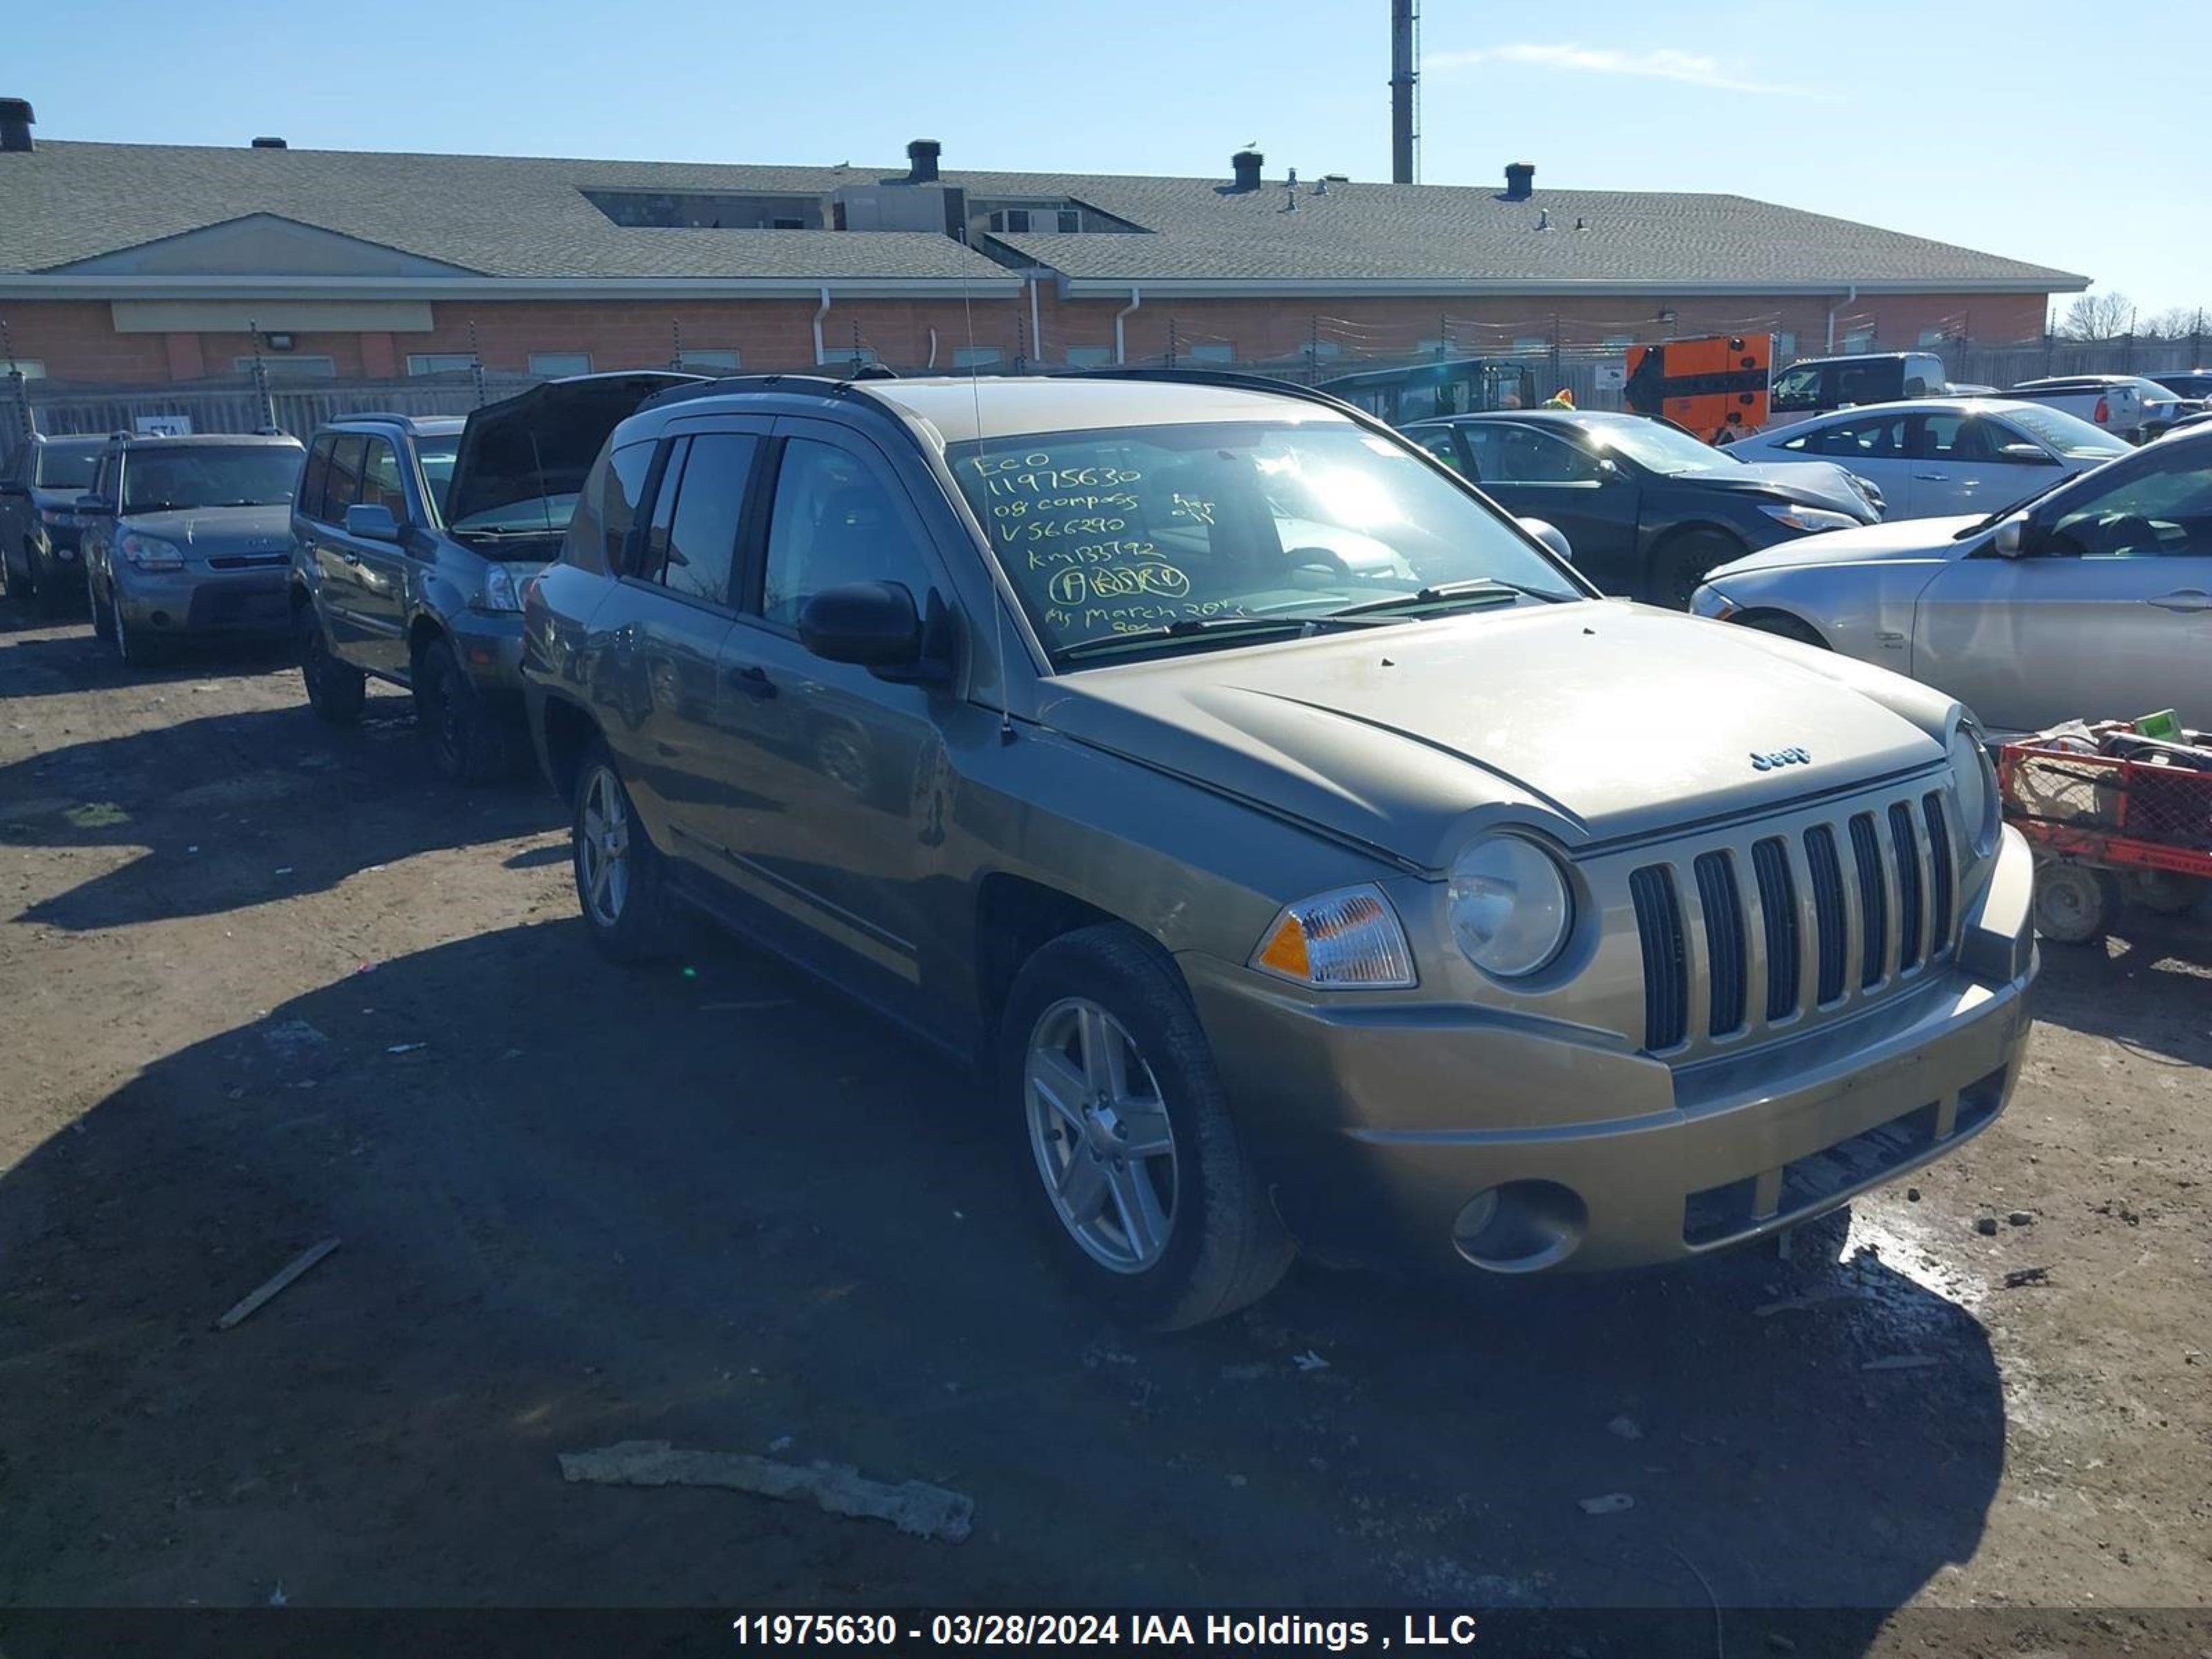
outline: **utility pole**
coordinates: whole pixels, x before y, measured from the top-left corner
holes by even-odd
[[[1418,94],[1419,16],[1418,0],[1391,0],[1393,182],[1402,184],[1416,182],[1418,170]]]

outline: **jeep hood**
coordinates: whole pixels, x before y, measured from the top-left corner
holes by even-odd
[[[641,371],[589,375],[550,380],[470,414],[459,440],[443,514],[447,526],[459,525],[480,514],[526,501],[576,494],[611,430],[647,398],[671,387],[700,381],[702,376],[671,372]]]
[[[1038,712],[1045,726],[1068,737],[1364,844],[1424,870],[1442,869],[1475,828],[1505,820],[1539,825],[1572,846],[1677,830],[1717,817],[1787,807],[1794,799],[1940,761],[1948,700],[1897,676],[1772,636],[1617,601],[1540,605],[1083,670],[1046,682]],[[1796,748],[1809,752],[1810,763],[1755,768],[1753,757]]]
[[[1729,575],[1799,568],[1918,559],[1940,562],[1963,553],[1970,543],[1954,540],[1959,532],[1982,521],[1982,514],[1896,520],[1847,530],[1827,532],[1784,542],[1723,565],[1708,573],[1705,580],[1723,586]]]

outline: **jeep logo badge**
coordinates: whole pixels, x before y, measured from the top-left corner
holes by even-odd
[[[1793,764],[1809,764],[1812,757],[1808,750],[1802,747],[1793,747],[1776,751],[1751,754],[1751,763],[1755,770],[1763,772]]]

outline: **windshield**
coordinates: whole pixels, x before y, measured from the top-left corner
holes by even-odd
[[[257,445],[253,446],[149,448],[131,451],[125,464],[122,509],[126,514],[181,508],[285,504],[292,500],[303,453],[294,445]]]
[[[947,461],[1046,646],[1054,654],[1113,636],[1196,629],[1234,618],[1272,618],[1289,626],[1395,599],[1416,602],[1440,586],[1493,583],[1504,600],[1582,599],[1580,588],[1505,520],[1448,481],[1401,443],[1336,420],[1155,426],[1017,436],[950,447]]]
[[[1711,468],[1737,459],[1687,433],[1662,422],[1644,418],[1589,422],[1582,428],[1594,443],[1626,455],[1653,471],[1670,475]]]
[[[459,444],[459,433],[440,436],[425,436],[416,439],[416,453],[425,482],[441,522],[443,519],[447,493],[451,484]]]
[[[549,536],[558,538],[564,535],[576,507],[578,495],[572,491],[504,504],[471,515],[447,527],[455,534],[471,538],[521,537],[535,541]],[[477,548],[492,557],[537,557],[530,549],[519,548],[505,553],[495,545]]]
[[[2044,406],[2027,404],[2006,410],[2004,419],[2060,454],[2071,459],[2106,459],[2130,453],[2131,446],[2103,430],[2064,411]]]
[[[92,487],[104,443],[68,445],[46,444],[36,448],[33,484],[40,489],[85,492]]]

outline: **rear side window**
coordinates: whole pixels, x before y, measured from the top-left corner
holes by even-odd
[[[296,499],[297,510],[305,517],[319,520],[327,517],[323,509],[335,438],[325,433],[314,441],[305,465]]]
[[[719,605],[729,604],[731,576],[739,526],[758,440],[741,434],[708,433],[692,437],[683,468],[660,569],[661,584],[672,592]]]
[[[342,434],[337,437],[332,449],[321,521],[342,525],[347,509],[362,499],[361,488],[367,440],[359,434]]]
[[[794,628],[807,599],[829,588],[866,580],[902,584],[920,605],[932,587],[932,578],[906,519],[885,489],[857,457],[834,445],[794,438],[786,443],[772,514],[763,572],[763,615],[770,622]]]

